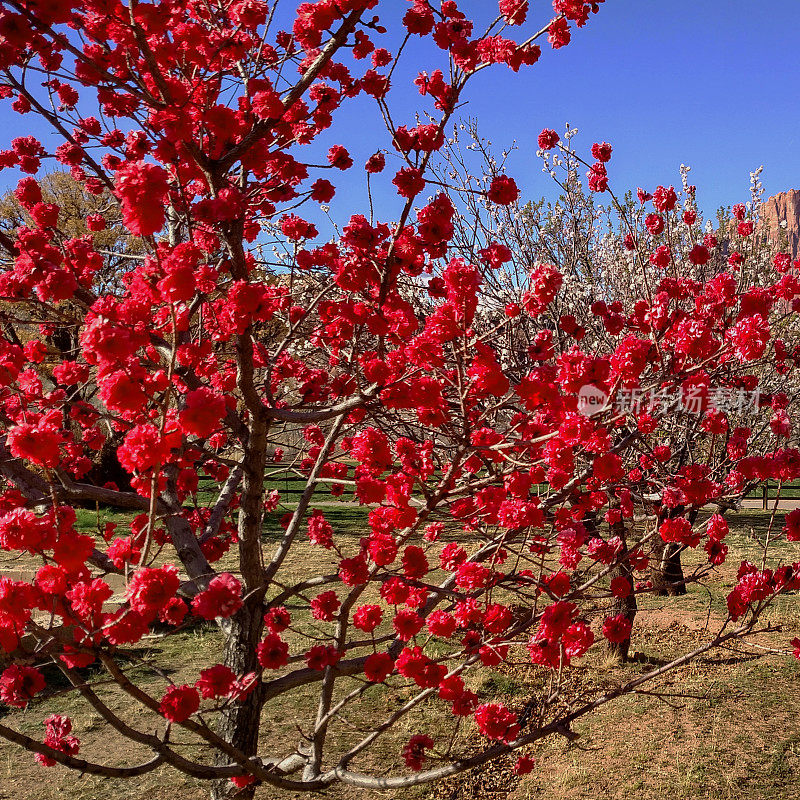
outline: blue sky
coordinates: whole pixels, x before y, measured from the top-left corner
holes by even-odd
[[[797,89],[800,42],[800,1],[772,0],[762,3],[740,0],[608,0],[584,30],[578,31],[569,47],[556,52],[548,51],[537,66],[516,78],[483,78],[483,97],[475,97],[470,111],[480,119],[482,130],[499,144],[514,135],[523,151],[531,147],[529,131],[549,127],[560,130],[566,121],[580,129],[576,144],[587,146],[601,138],[615,145],[609,173],[616,188],[646,186],[679,181],[678,168],[682,162],[692,167],[691,180],[697,185],[700,207],[708,214],[721,205],[748,199],[749,173],[763,163],[763,181],[768,195],[789,188],[800,188],[800,93]],[[545,194],[546,177],[519,156],[514,164],[529,194]]]
[[[720,205],[748,200],[749,172],[763,163],[767,196],[788,188],[800,188],[800,97],[797,86],[800,5],[799,0],[773,0],[759,5],[747,0],[607,0],[585,29],[575,31],[571,45],[555,52],[544,41],[542,61],[516,75],[503,66],[484,71],[468,86],[466,115],[478,118],[481,132],[499,149],[517,141],[511,169],[527,198],[551,195],[553,187],[535,157],[536,135],[544,126],[561,130],[566,122],[581,130],[575,144],[586,152],[595,140],[607,140],[615,146],[609,174],[617,191],[679,182],[679,164],[690,164],[701,208],[709,215]],[[348,110],[343,109],[323,143],[345,142],[358,160],[386,142],[373,109],[360,99]],[[403,71],[397,70],[393,100],[397,124],[413,124],[413,109],[427,107],[409,81],[417,69],[430,68],[430,62],[414,48]],[[0,120],[6,140],[23,133],[38,133],[50,147],[56,144],[31,116],[19,118],[4,104]],[[351,213],[363,200],[363,172],[354,168],[351,174],[325,174],[347,193]],[[533,0],[531,15],[537,22],[548,18],[548,0]],[[463,0],[465,11],[477,6],[483,14],[496,7],[493,0]],[[387,7],[402,14],[405,0],[388,0]],[[0,183],[12,186],[17,177],[6,170]],[[379,200],[391,196],[378,189]]]
[[[762,178],[766,197],[789,188],[800,188],[800,92],[796,90],[799,61],[800,0],[768,0],[760,17],[752,0],[607,0],[585,28],[574,32],[571,45],[555,52],[544,42],[540,63],[516,75],[503,66],[484,71],[468,85],[464,115],[478,118],[480,131],[498,150],[517,142],[509,170],[516,177],[525,197],[554,196],[554,188],[535,156],[537,134],[544,126],[561,131],[567,122],[581,131],[573,143],[587,156],[593,141],[608,140],[615,148],[609,168],[614,190],[653,188],[660,183],[679,185],[681,162],[691,167],[690,180],[698,186],[698,205],[708,217],[720,206],[749,200],[749,173],[764,164]],[[378,132],[372,108],[340,118],[324,142],[345,141],[357,159],[368,154]],[[413,110],[427,107],[414,90],[408,90],[408,74],[397,70],[391,101],[397,124],[413,124]],[[363,175],[327,175],[353,198],[363,197]],[[546,20],[549,1],[533,0],[531,18]],[[414,69],[428,68],[427,53],[411,52]],[[384,193],[379,186],[375,196],[388,202],[397,200],[390,185]],[[478,0],[482,13],[494,0]]]

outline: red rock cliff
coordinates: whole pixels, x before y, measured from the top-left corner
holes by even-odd
[[[800,257],[800,190],[792,189],[769,198],[763,205],[761,215],[763,220],[769,225],[774,240],[779,242],[779,234],[781,229],[785,230],[788,240],[789,251],[794,259]],[[780,224],[785,222],[785,228]]]

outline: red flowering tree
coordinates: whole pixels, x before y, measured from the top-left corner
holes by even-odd
[[[49,716],[40,740],[0,722],[0,735],[37,754],[40,762],[113,777],[134,777],[165,765],[214,784],[216,796],[251,796],[257,785],[316,792],[337,783],[398,789],[463,771],[568,729],[572,721],[709,649],[758,629],[760,615],[775,596],[800,586],[796,565],[741,565],[723,629],[702,647],[612,690],[566,704],[568,666],[602,639],[621,645],[631,636],[626,611],[597,616],[597,598],[616,601],[650,589],[634,580],[663,542],[705,548],[709,563],[686,580],[699,579],[725,556],[723,517],[695,525],[681,510],[633,535],[633,515],[654,505],[687,510],[737,494],[751,479],[800,471],[798,452],[783,448],[751,459],[748,437],[695,426],[729,455],[714,470],[675,468],[658,437],[674,411],[665,403],[645,414],[616,402],[627,389],[692,397],[685,418],[706,420],[708,392],[740,380],[755,389],[762,361],[793,367],[780,327],[795,313],[800,283],[788,273],[756,291],[726,272],[684,278],[677,268],[627,302],[594,311],[595,321],[552,318],[566,279],[552,263],[531,263],[511,282],[494,277],[515,255],[494,239],[467,257],[453,246],[462,204],[431,179],[431,167],[470,77],[496,62],[517,70],[537,62],[540,37],[559,49],[600,3],[553,0],[554,18],[531,26],[527,0],[500,0],[496,19],[470,19],[457,2],[329,0],[301,4],[292,16],[264,1],[160,3],[32,2],[4,2],[0,14],[0,93],[16,111],[48,122],[61,141],[52,151],[31,135],[14,138],[0,163],[25,173],[14,194],[31,219],[0,238],[7,257],[0,279],[3,417],[0,547],[36,568],[30,580],[0,576],[0,644],[10,663],[0,674],[0,701],[34,708],[56,669],[114,733],[149,754],[145,761],[107,765],[103,753],[85,753],[68,716]],[[364,166],[373,187],[387,168],[399,201],[386,215],[352,214],[335,241],[318,242],[319,206],[334,200],[336,171],[355,168],[346,146],[329,139],[339,107],[360,96],[372,99],[388,128]],[[87,217],[87,234],[67,235],[35,175],[54,157],[90,195],[115,197],[125,228],[143,247],[118,286],[98,281],[108,257],[92,235],[107,223],[102,210]],[[135,645],[156,626],[170,634],[204,619],[221,631],[222,651],[188,683],[176,686],[162,669],[136,661]],[[535,713],[480,700],[468,683],[475,672],[522,656],[553,675]],[[427,122],[395,121],[390,84],[405,80],[396,56],[412,46],[431,60],[413,74]],[[345,536],[315,504],[323,487],[368,509],[362,537]],[[88,502],[138,512],[127,533],[108,524],[96,537],[78,531],[73,506]],[[87,481],[92,451],[119,435],[118,461],[131,474],[131,490]],[[309,715],[302,702],[268,753],[258,736],[274,700],[312,692]],[[520,195],[512,177],[496,170],[473,192],[492,208],[510,206]],[[297,503],[265,489],[265,477],[282,461],[305,481]],[[80,346],[42,376],[52,326],[71,327]],[[609,146],[595,145],[588,178],[590,191],[607,191]],[[370,771],[370,751],[392,740],[391,770]],[[119,714],[100,689],[110,681],[138,713]],[[392,697],[383,714],[359,712],[379,692]],[[662,188],[653,199],[658,212],[675,206],[673,194]],[[653,242],[652,263],[667,270],[672,255]],[[122,576],[125,597],[112,606],[112,573]],[[264,533],[273,518],[281,520],[278,540]],[[544,132],[540,147],[556,146],[555,134]],[[597,341],[577,334],[592,322]],[[800,539],[794,520],[785,537]]]
[[[722,514],[736,506],[737,500],[765,478],[782,482],[792,477],[755,470],[729,487],[718,484],[745,441],[749,456],[767,456],[796,436],[790,420],[796,418],[798,389],[795,373],[797,325],[789,311],[797,267],[784,252],[778,252],[757,217],[763,201],[759,171],[751,175],[751,202],[734,206],[731,215],[706,223],[698,210],[688,167],[681,167],[681,189],[658,187],[653,194],[639,188],[636,197],[618,198],[607,185],[593,185],[593,177],[612,157],[609,143],[596,143],[591,150],[598,163],[587,163],[570,143],[577,131],[568,127],[564,138],[547,129],[538,136],[543,166],[563,192],[555,205],[526,203],[496,206],[475,191],[481,175],[497,173],[511,153],[495,156],[473,122],[456,129],[447,146],[444,167],[435,170],[468,212],[458,219],[450,250],[477,263],[490,246],[505,257],[492,265],[486,279],[497,307],[508,302],[508,286],[519,286],[536,263],[551,261],[563,276],[562,285],[539,324],[529,325],[524,318],[515,322],[509,350],[521,370],[539,357],[543,337],[557,357],[564,357],[578,341],[582,350],[605,354],[613,363],[630,363],[636,383],[624,382],[617,400],[636,413],[639,430],[647,430],[653,446],[630,449],[623,458],[630,475],[648,475],[638,492],[644,500],[641,510],[657,523],[659,516],[684,515],[694,524],[704,503],[715,503]],[[642,298],[661,294],[660,301],[686,292],[698,302],[697,289],[711,279],[710,286],[737,288],[765,318],[777,304],[778,332],[774,351],[752,352],[747,375],[731,369],[725,358],[705,367],[697,390],[692,384],[681,390],[684,402],[673,402],[668,415],[651,413],[663,400],[678,400],[678,393],[663,392],[664,386],[643,386],[637,360],[646,357],[645,344],[634,336],[617,337],[640,326],[624,318],[630,309],[645,309]],[[687,590],[680,559],[684,545],[665,541],[650,564],[650,584],[660,594],[683,594]],[[666,344],[680,355],[712,343],[708,321],[689,318],[665,333]],[[685,492],[687,472],[705,480]],[[520,303],[505,304],[505,314],[519,316]],[[770,294],[766,286],[790,287]],[[579,178],[586,169],[586,187]]]

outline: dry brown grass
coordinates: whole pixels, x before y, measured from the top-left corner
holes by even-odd
[[[521,779],[513,775],[509,760],[428,788],[386,793],[336,788],[327,795],[335,800],[386,798],[393,800],[525,800],[547,796],[548,800],[592,800],[603,797],[618,800],[740,800],[781,800],[800,797],[800,668],[794,658],[758,648],[780,648],[800,632],[800,610],[795,596],[782,599],[770,614],[770,622],[784,626],[782,632],[763,635],[734,649],[714,652],[667,676],[658,686],[672,697],[627,696],[574,725],[579,738],[571,743],[561,738],[545,739],[530,750],[538,762],[534,773]],[[759,544],[750,534],[763,526],[763,517],[755,512],[742,516],[730,538],[731,557],[705,587],[695,586],[686,597],[642,600],[633,640],[634,661],[622,666],[598,654],[585,660],[573,671],[573,685],[587,691],[616,683],[701,644],[724,616],[724,601],[741,558],[760,559]],[[75,775],[60,766],[45,770],[10,744],[0,744],[0,800],[97,800],[108,797],[121,800],[175,798],[193,800],[207,797],[206,786],[165,768],[135,781],[118,781]],[[22,712],[11,711],[5,720],[32,736],[42,737],[41,719],[48,713],[70,713],[87,758],[123,763],[147,754],[109,733],[102,720],[72,695],[55,693]],[[221,639],[211,626],[164,638],[151,638],[134,655],[144,663],[156,663],[175,682],[194,682],[199,668],[219,658]],[[484,698],[500,699],[519,707],[542,687],[542,671],[518,665],[497,674],[477,673],[471,682]],[[264,751],[271,752],[286,744],[287,729],[314,709],[313,688],[270,703],[262,731]],[[387,768],[396,761],[401,743],[415,725],[410,720],[395,737],[388,737],[361,767]],[[378,686],[366,694],[357,711],[369,719],[385,715],[399,700]],[[144,717],[110,686],[100,688],[110,705],[142,726],[156,728],[157,719]],[[291,570],[301,576],[310,557],[319,569],[318,551],[300,547]],[[157,695],[165,683],[140,665],[137,677]],[[259,798],[286,800],[302,796],[262,787]],[[466,732],[463,743],[477,742],[473,733]],[[349,739],[346,731],[336,733],[342,743]],[[354,534],[359,521],[351,512]]]

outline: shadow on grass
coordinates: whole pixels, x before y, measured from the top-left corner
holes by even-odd
[[[763,659],[766,654],[743,654],[739,656],[719,657],[702,658],[703,663],[716,666],[740,664]]]
[[[331,525],[336,536],[347,536],[360,537],[367,534],[369,530],[368,519],[368,508],[357,506],[343,506],[339,508],[326,508],[322,510],[325,518]],[[284,512],[275,512],[266,515],[263,528],[262,541],[278,541],[284,536],[284,529],[281,523]],[[301,524],[301,531],[304,536],[305,522]]]

